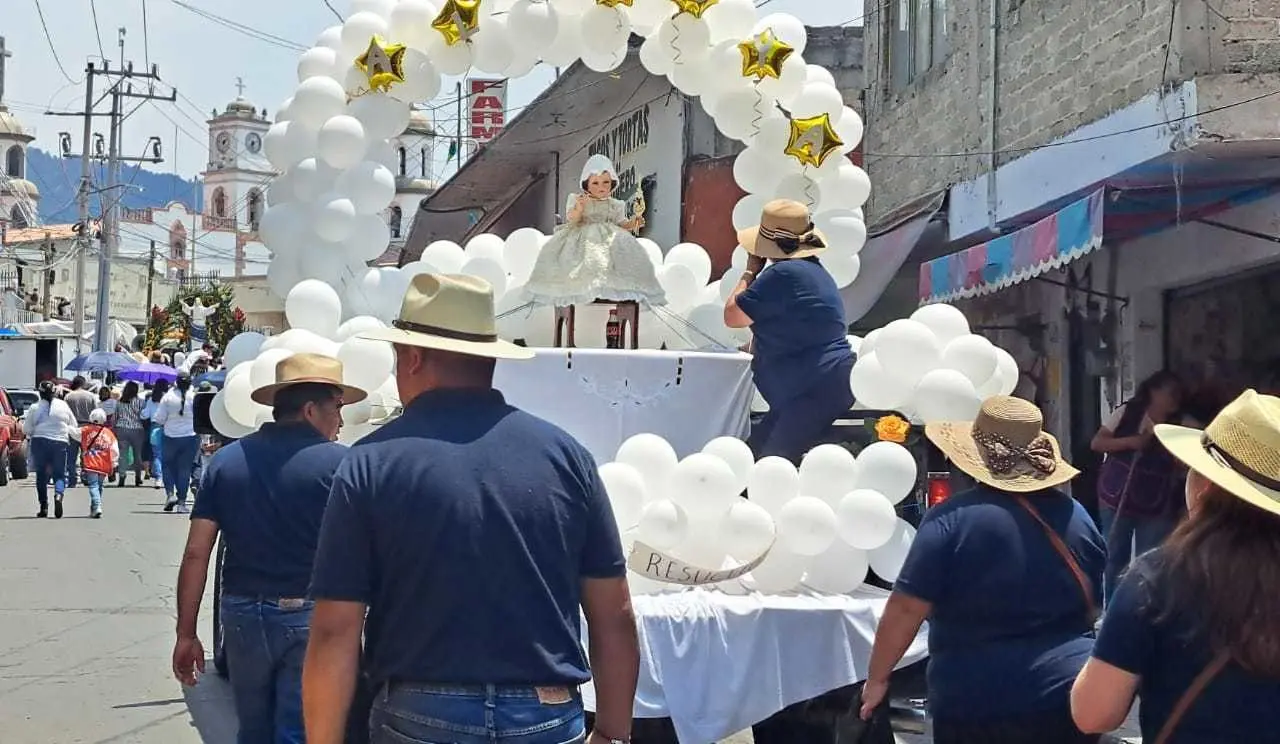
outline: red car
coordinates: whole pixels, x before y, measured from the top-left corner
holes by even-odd
[[[27,459],[27,444],[20,420],[6,390],[0,389],[0,486],[7,485],[10,475],[15,479],[24,479],[28,476]]]

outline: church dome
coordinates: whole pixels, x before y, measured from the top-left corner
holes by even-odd
[[[238,97],[233,101],[228,103],[223,114],[224,116],[257,117],[257,111],[254,105],[242,97]]]
[[[429,113],[423,110],[413,110],[410,115],[409,122],[405,130],[405,134],[434,135],[436,132]]]
[[[27,132],[17,117],[8,110],[6,106],[0,105],[0,137],[20,137],[26,139],[31,139],[32,135]]]
[[[33,200],[39,200],[41,197],[38,187],[33,182],[23,179],[9,178],[7,188],[0,188],[0,196],[24,195]]]

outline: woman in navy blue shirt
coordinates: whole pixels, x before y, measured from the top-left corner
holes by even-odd
[[[1280,399],[1249,390],[1221,412],[1203,431],[1165,424],[1155,426],[1155,435],[1166,449],[1190,468],[1185,487],[1189,517],[1161,547],[1137,559],[1121,582],[1107,609],[1092,656],[1071,691],[1074,719],[1083,730],[1105,732],[1121,725],[1137,694],[1143,740],[1151,744],[1231,744],[1280,741],[1280,567]]]
[[[807,207],[797,202],[777,199],[765,205],[759,226],[739,232],[739,242],[751,254],[746,271],[725,304],[724,321],[731,328],[750,327],[753,335],[753,371],[756,386],[770,408],[763,421],[753,429],[749,442],[757,458],[774,455],[797,461],[820,440],[834,421],[853,406],[849,379],[855,359],[848,340],[842,300],[834,280],[816,258],[827,246],[824,236],[814,228]]]
[[[1098,737],[1081,733],[1072,722],[1069,700],[1070,686],[1089,656],[1105,558],[1103,540],[1084,508],[1057,489],[1079,473],[1062,459],[1057,441],[1042,431],[1042,414],[1031,402],[999,395],[985,401],[974,423],[929,423],[925,433],[955,465],[980,483],[977,488],[955,496],[926,513],[878,625],[862,699],[862,716],[867,719],[886,697],[889,677],[927,618],[929,625],[928,696],[935,744],[1087,744]]]

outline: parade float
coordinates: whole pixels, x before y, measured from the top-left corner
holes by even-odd
[[[284,299],[289,329],[277,336],[241,333],[225,347],[226,383],[209,408],[213,423],[224,436],[242,438],[270,419],[270,410],[250,400],[251,390],[272,382],[276,364],[293,353],[318,352],[343,361],[347,383],[372,392],[366,400],[343,408],[347,438],[357,437],[399,410],[391,347],[359,336],[394,319],[409,279],[421,272],[472,274],[489,281],[497,297],[500,336],[536,348],[535,361],[499,364],[496,384],[513,403],[558,424],[584,442],[598,461],[624,539],[646,656],[636,703],[636,718],[670,718],[681,741],[712,742],[795,703],[861,681],[885,592],[864,583],[870,572],[892,582],[915,532],[894,507],[917,491],[920,464],[892,430],[856,453],[835,443],[817,446],[797,466],[780,458],[755,459],[745,443],[753,399],[747,331],[725,327],[722,308],[748,257],[739,246],[724,277],[712,277],[712,261],[698,244],[663,246],[635,238],[662,291],[613,300],[634,303],[635,349],[606,348],[604,314],[576,297],[577,337],[573,347],[556,347],[556,331],[566,307],[526,287],[552,237],[531,228],[427,245],[420,260],[400,268],[368,268],[391,238],[383,214],[395,193],[395,156],[388,141],[406,128],[412,105],[437,96],[444,76],[475,70],[516,79],[541,61],[559,67],[577,62],[605,74],[627,59],[631,33],[644,37],[639,62],[700,102],[723,134],[746,145],[732,169],[746,195],[732,212],[735,228],[754,225],[766,200],[786,197],[806,204],[832,247],[820,260],[841,288],[856,281],[866,231],[861,210],[871,188],[866,174],[846,157],[862,139],[862,119],[842,99],[827,71],[803,60],[807,37],[803,22],[787,14],[760,15],[751,0],[444,0],[355,0],[344,23],[325,30],[298,63],[298,87],[263,140],[266,155],[281,174],[270,185],[259,234],[272,255],[268,277]],[[859,358],[849,383],[861,406],[898,412],[902,428],[929,421],[973,419],[984,396],[1012,391],[1019,373],[1010,356],[970,330],[961,311],[933,304],[853,342]],[[608,205],[611,224],[626,230],[643,210]],[[926,645],[918,638],[905,663],[921,660]]]

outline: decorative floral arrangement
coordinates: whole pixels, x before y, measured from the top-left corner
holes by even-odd
[[[225,348],[226,343],[244,329],[245,313],[238,307],[233,305],[234,289],[227,285],[214,283],[202,286],[186,287],[177,292],[166,308],[153,307],[151,314],[151,321],[146,333],[145,348],[159,348],[166,342],[188,343],[189,337],[188,317],[180,306],[198,298],[207,306],[216,307],[216,312],[208,318],[209,340],[220,348]]]
[[[890,414],[877,419],[874,425],[874,431],[879,441],[884,441],[902,444],[906,444],[912,432],[911,426],[907,420],[896,414]]]

